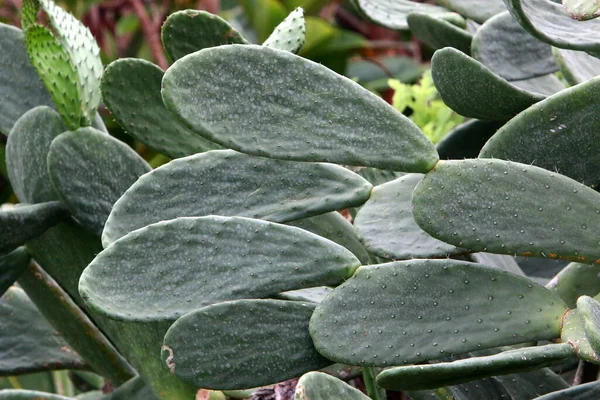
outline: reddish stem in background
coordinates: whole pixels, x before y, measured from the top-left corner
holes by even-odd
[[[133,8],[135,13],[140,21],[141,26],[147,41],[149,44],[152,55],[156,62],[163,70],[167,69],[169,64],[163,51],[160,35],[160,25],[162,22],[162,18],[158,19],[153,22],[149,17],[141,0],[129,0],[129,2]]]

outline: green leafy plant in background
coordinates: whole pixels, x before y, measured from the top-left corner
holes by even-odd
[[[419,83],[413,85],[405,84],[397,80],[389,80],[389,87],[395,91],[392,100],[392,105],[400,112],[407,113],[410,109],[410,119],[418,126],[422,129],[425,134],[434,144],[438,142],[449,132],[455,127],[464,121],[463,117],[457,114],[444,104],[439,95],[434,85],[430,70],[426,71]]]
[[[162,45],[173,64],[165,71],[147,61],[131,58],[114,61],[98,76],[99,55],[84,26],[49,0],[24,2],[22,30],[0,24],[0,85],[7,94],[0,109],[0,130],[6,137],[6,173],[20,204],[0,210],[1,374],[7,376],[64,369],[88,371],[87,384],[52,394],[24,388],[0,391],[0,399],[138,399],[255,398],[291,379],[295,399],[383,399],[393,391],[404,391],[413,399],[532,398],[598,397],[599,382],[569,381],[568,371],[600,364],[599,214],[597,135],[598,44],[594,20],[582,25],[569,17],[558,3],[544,0],[505,0],[483,8],[469,1],[444,0],[435,6],[407,1],[357,0],[357,6],[369,19],[397,30],[407,29],[437,50],[432,59],[431,78],[445,105],[468,119],[435,146],[415,122],[359,84],[301,56],[308,41],[303,11],[296,8],[257,46],[225,20],[205,12],[187,11],[171,15],[163,26]],[[98,94],[126,133],[172,160],[155,169],[127,145],[109,135],[96,113]],[[516,255],[549,261],[562,260],[570,263],[543,286],[539,276],[528,276],[514,259]],[[40,6],[49,17],[52,31],[34,23]],[[360,373],[367,395],[343,381]],[[65,375],[56,375],[47,389],[66,384]],[[567,88],[554,75],[559,69],[572,87]],[[413,91],[432,93],[427,80]],[[351,210],[353,225],[337,211]],[[468,32],[466,18],[482,25]]]

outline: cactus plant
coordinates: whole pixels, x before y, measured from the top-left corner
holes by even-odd
[[[109,394],[87,393],[103,400],[132,399],[191,400],[249,395],[248,389],[299,377],[295,399],[365,399],[367,394],[325,373],[359,367],[370,399],[383,400],[387,390],[403,390],[414,399],[555,398],[596,395],[599,382],[570,386],[560,368],[600,363],[599,277],[600,254],[597,137],[598,119],[594,96],[600,71],[596,20],[580,24],[552,0],[507,0],[484,7],[475,0],[439,0],[435,6],[406,1],[355,0],[357,8],[371,20],[394,29],[409,29],[437,50],[432,60],[432,77],[444,103],[470,120],[453,130],[436,148],[411,120],[362,86],[296,54],[306,38],[302,9],[294,10],[261,45],[252,44],[220,17],[189,10],[171,15],[162,29],[164,46],[172,65],[165,71],[143,60],[116,60],[101,74],[97,48],[86,28],[50,0],[23,2],[23,31],[0,24],[0,86],[8,92],[0,109],[0,132],[7,135],[6,171],[21,206],[0,208],[0,313],[0,375],[61,368],[91,369],[120,388]],[[118,123],[133,137],[173,160],[154,169],[128,146],[108,134],[96,113],[100,95]],[[535,282],[515,263],[514,255],[571,261],[546,287]],[[63,396],[20,390],[0,391],[0,399],[68,399]],[[35,23],[39,7],[48,15],[53,31]],[[337,211],[352,208],[353,224]],[[483,25],[467,32],[467,18]],[[553,74],[560,69],[570,89]],[[515,49],[522,42],[530,51]]]

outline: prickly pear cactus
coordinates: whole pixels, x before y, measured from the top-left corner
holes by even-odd
[[[177,400],[247,398],[298,380],[294,393],[297,400],[387,398],[386,390],[403,391],[413,399],[510,399],[597,397],[599,382],[573,385],[567,371],[600,363],[600,214],[597,91],[600,77],[598,21],[578,22],[597,13],[595,2],[535,0],[438,0],[435,5],[409,1],[355,0],[356,9],[371,21],[398,30],[407,30],[433,48],[432,77],[443,101],[456,112],[472,119],[452,131],[436,148],[410,119],[357,83],[300,56],[310,25],[301,8],[293,9],[262,45],[253,44],[221,17],[189,9],[169,16],[162,29],[162,41],[172,65],[165,71],[144,60],[118,60],[103,69],[96,43],[87,28],[51,0],[24,0],[21,30],[0,24],[0,88],[8,93],[0,107],[0,133],[6,135],[6,174],[21,205],[0,207],[0,375],[68,368],[93,370],[119,389],[98,399]],[[130,147],[109,135],[96,113],[101,97],[111,114],[129,135],[172,160],[154,169]],[[551,280],[531,275],[514,260],[536,256],[549,272],[557,259],[571,262]],[[22,390],[0,390],[0,399],[69,398]],[[39,9],[47,15],[50,29],[36,23]],[[362,374],[365,394],[350,379]]]

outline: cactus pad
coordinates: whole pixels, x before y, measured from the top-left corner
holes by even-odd
[[[411,198],[414,189],[423,178],[423,174],[408,174],[390,182],[375,187],[368,201],[359,211],[355,218],[354,225],[359,237],[367,249],[378,256],[392,260],[416,258],[435,258],[464,253],[467,251],[450,245],[432,237],[420,228],[416,223],[413,216]]]
[[[31,64],[25,48],[24,35],[18,28],[0,23],[0,92],[2,92],[2,101],[0,109],[0,134],[8,135],[15,122],[27,111],[39,105],[53,106],[50,96],[37,74],[35,69]]]
[[[423,12],[412,12],[407,15],[407,20],[410,30],[413,35],[433,49],[438,49],[446,47],[453,47],[467,54],[471,52],[471,43],[473,36],[470,32],[447,21],[440,17]]]
[[[587,21],[583,24],[566,15],[561,4],[550,0],[505,0],[506,5],[511,14],[528,32],[542,41],[560,48],[593,52],[600,52],[600,39],[597,34],[600,27],[600,20]]]
[[[590,265],[591,264],[570,263],[555,276],[546,286],[560,296],[565,302],[569,308],[575,308],[578,298],[583,295],[594,296],[600,293],[600,265],[596,264]]]
[[[600,75],[600,59],[581,51],[568,50],[556,48],[553,48],[554,56],[565,79],[572,85],[576,85],[582,83]]]
[[[581,296],[577,301],[577,307],[584,331],[590,345],[596,354],[600,354],[600,303],[594,298],[587,296]]]
[[[308,217],[343,208],[361,205],[368,199],[372,186],[362,178],[348,170],[337,165],[293,162],[254,157],[228,150],[217,150],[175,160],[143,176],[117,201],[107,221],[103,235],[103,244],[107,245],[131,231],[159,221],[173,219],[181,216],[232,215],[265,219],[276,222],[284,222]]]
[[[3,333],[0,343],[0,375],[12,375],[57,369],[80,369],[85,368],[85,364],[77,353],[73,351],[67,343],[43,317],[32,302],[21,288],[12,287],[0,298],[0,328]]]
[[[310,372],[302,376],[298,382],[296,387],[294,400],[335,400],[339,399],[350,400],[369,400],[370,398],[357,389],[351,386],[345,382],[330,375],[320,372]]]
[[[462,15],[468,18],[481,24],[492,17],[506,10],[506,8],[502,0],[436,0],[436,3]]]
[[[142,175],[151,170],[150,166],[130,147],[116,139],[91,127],[86,127],[73,132],[66,132],[55,138],[51,145],[47,160],[51,180],[62,201],[67,205],[76,220],[92,232],[100,236],[107,218],[114,204],[129,187]]]
[[[476,158],[480,152],[481,149],[487,141],[506,121],[470,120],[451,130],[443,139],[438,142],[436,146],[440,159],[453,159]]]
[[[65,123],[71,129],[77,129],[83,116],[81,106],[81,96],[77,72],[67,52],[49,30],[43,26],[33,25],[25,32],[26,48],[32,63],[44,83]]]
[[[600,217],[600,194],[589,188],[567,177],[534,166],[493,159],[477,159],[458,161],[441,161],[433,172],[427,175],[414,191],[413,200],[415,221],[427,232],[438,239],[472,250],[504,254],[543,257],[590,263],[600,262],[600,244],[594,232]]]
[[[600,76],[572,88],[564,90],[532,106],[518,115],[497,131],[483,148],[480,154],[481,158],[497,158],[519,162],[525,164],[534,164],[542,168],[560,173],[586,185],[593,186],[600,184],[600,154],[594,150],[595,143],[600,142],[600,121],[596,117],[600,101],[597,96],[600,86]]]
[[[524,278],[506,272],[476,264],[451,260],[414,260],[360,267],[353,277],[337,288],[317,307],[310,323],[310,332],[317,350],[326,357],[335,361],[355,365],[388,367],[437,359],[474,350],[537,340],[552,339],[559,336],[563,313],[567,310],[561,299],[546,289]]]
[[[350,80],[335,73],[321,65],[287,52],[263,46],[243,45],[230,45],[202,50],[176,62],[164,75],[162,93],[164,105],[196,132],[224,146],[253,155],[297,161],[319,161],[350,165],[368,166],[411,172],[428,172],[438,160],[434,147],[416,125],[380,98]]]
[[[577,309],[573,309],[568,311],[563,318],[563,325],[561,333],[561,338],[563,342],[568,343],[573,347],[577,355],[581,360],[600,365],[600,356],[594,351],[586,334],[583,323],[583,318],[581,318]]]
[[[587,20],[596,18],[600,16],[600,3],[596,0],[563,0],[562,3],[565,11],[570,18],[577,20]]]
[[[170,14],[163,24],[161,30],[161,36],[166,55],[173,62],[184,56],[205,48],[231,44],[248,44],[248,42],[242,35],[225,20],[218,16],[204,11],[190,10],[183,10]]]
[[[28,241],[42,234],[47,230],[62,221],[67,219],[70,215],[66,208],[59,202],[54,201],[50,202],[30,205],[28,204],[19,205],[9,209],[0,210],[0,225],[2,229],[0,232],[0,255],[11,251],[24,244]]]
[[[217,304],[199,309],[180,318],[170,328],[164,338],[162,357],[170,371],[183,380],[199,387],[222,390],[244,389],[271,384],[299,376],[308,371],[323,368],[332,363],[315,351],[308,333],[308,323],[315,304],[275,300],[238,300]]]
[[[589,399],[600,398],[600,382],[597,381],[575,386],[562,390],[549,393],[539,397],[536,397],[535,400],[563,400],[567,399],[578,400],[584,400]]]
[[[558,68],[553,56],[551,46],[537,39],[524,30],[518,22],[506,11],[490,19],[484,23],[474,36],[472,45],[473,57],[499,76],[509,81],[528,79],[556,72]]]
[[[533,347],[520,348],[506,351],[493,355],[481,357],[473,357],[450,362],[392,368],[384,371],[377,376],[377,384],[385,389],[399,391],[427,389],[453,385],[464,382],[499,375],[512,374],[520,372],[526,372],[567,362],[574,357],[574,351],[570,344],[564,343]]]
[[[287,16],[275,29],[263,44],[265,46],[294,53],[298,53],[304,44],[306,37],[306,29],[304,17],[304,12],[302,8],[298,7]]]
[[[339,284],[352,275],[360,263],[350,251],[335,243],[301,229],[260,220],[237,217],[208,216],[196,218],[181,218],[157,223],[128,234],[100,253],[82,274],[79,290],[86,303],[99,312],[113,318],[134,321],[160,320],[164,318],[174,319],[197,308],[227,300],[268,297],[284,291],[324,285]]]
[[[221,146],[206,139],[188,129],[180,122],[165,108],[160,94],[161,82],[164,72],[157,66],[147,61],[140,59],[121,59],[109,64],[102,78],[102,89],[103,99],[114,118],[125,130],[131,136],[143,143],[172,158],[182,157],[209,150],[221,148]]]
[[[495,74],[479,62],[459,51],[451,48],[445,48],[436,52],[432,59],[432,76],[436,87],[445,103],[456,112],[467,117],[496,120],[504,120],[509,119],[528,107],[544,98],[544,96],[526,91],[520,89]]]

